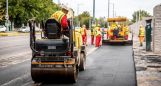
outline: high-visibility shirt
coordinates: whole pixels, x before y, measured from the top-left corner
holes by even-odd
[[[143,27],[142,26],[139,30],[139,36],[145,36],[145,31]]]
[[[67,16],[61,11],[56,11],[56,12],[52,14],[50,18],[53,19],[54,19],[59,23],[60,23],[63,29],[66,29],[68,27]]]
[[[91,35],[94,35],[94,33],[95,32],[91,31]]]
[[[101,35],[101,31],[100,29],[99,31],[100,27],[96,27],[95,29],[96,31],[95,30],[96,33],[95,34],[96,36]]]
[[[86,35],[86,28],[81,28],[81,35]]]
[[[128,35],[129,33],[129,28],[127,26],[123,29],[125,30],[125,35]]]
[[[57,11],[53,14],[52,14],[50,18],[53,19],[55,19],[57,22],[61,23],[62,18],[65,14],[61,11]]]
[[[113,29],[116,28],[111,26],[108,30],[108,34],[109,36],[113,36]]]

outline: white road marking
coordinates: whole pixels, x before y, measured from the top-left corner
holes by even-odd
[[[31,59],[31,52],[25,52],[27,53],[22,53],[18,55],[14,56],[1,59],[0,60],[0,68],[2,68],[12,65],[20,63],[27,61]]]
[[[26,74],[22,76],[16,78],[8,82],[1,85],[2,86],[14,86],[12,85],[17,86],[23,86],[21,85],[25,82],[23,81],[27,82],[31,81],[30,75],[31,76],[29,72],[28,74]]]
[[[5,83],[2,85],[0,86],[11,86],[13,85],[18,86],[22,86],[20,85],[26,86],[33,83],[32,81],[31,83],[32,79],[31,81],[31,77],[30,73],[26,73],[28,74],[23,75],[12,80],[6,83]],[[28,54],[24,56],[24,54],[20,54],[19,56],[23,56],[25,57],[20,60],[16,60],[10,63],[10,66],[12,64],[16,64],[21,63],[25,61],[32,59],[28,57],[31,52],[25,53]],[[87,53],[87,55],[88,55],[95,51],[97,48],[93,47],[95,48],[90,49]],[[93,63],[93,62],[92,58],[87,58],[88,60],[88,65],[86,66],[88,66]],[[24,83],[25,80],[26,83]],[[18,57],[17,55],[16,57]],[[6,65],[5,67],[7,67]]]
[[[14,58],[18,57],[28,54],[32,53],[30,52],[32,51],[28,51],[26,52],[21,53],[14,55],[4,55],[0,57],[0,60],[4,60]]]

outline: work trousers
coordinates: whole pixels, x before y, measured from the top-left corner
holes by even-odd
[[[91,35],[91,45],[94,45],[94,35]]]
[[[87,41],[87,39],[86,35],[82,35],[82,39],[83,45],[86,45]]]
[[[96,36],[95,47],[100,47],[101,37],[101,35],[98,35]]]

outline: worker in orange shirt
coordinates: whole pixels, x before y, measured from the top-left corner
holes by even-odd
[[[87,45],[87,34],[86,29],[86,25],[83,25],[81,29],[81,32],[83,45]]]
[[[140,25],[139,32],[139,37],[138,35],[139,38],[140,46],[143,46],[143,43],[145,35],[145,30],[143,26],[144,25]]]
[[[101,43],[101,29],[99,23],[95,29],[95,37],[96,35],[95,47],[100,47]]]

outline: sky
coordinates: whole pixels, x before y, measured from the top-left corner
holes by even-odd
[[[124,16],[128,18],[132,19],[132,15],[134,12],[135,11],[139,10],[143,10],[147,11],[151,15],[153,15],[153,9],[156,5],[161,4],[161,0],[110,0],[110,17],[113,17],[113,3],[114,5],[114,16]],[[84,11],[89,11],[92,16],[93,14],[93,0],[52,0],[56,3],[58,3],[59,2],[64,4],[71,8],[75,11],[75,15],[82,13]],[[105,19],[108,15],[108,0],[95,0],[95,15],[97,18],[101,17],[105,17]]]

